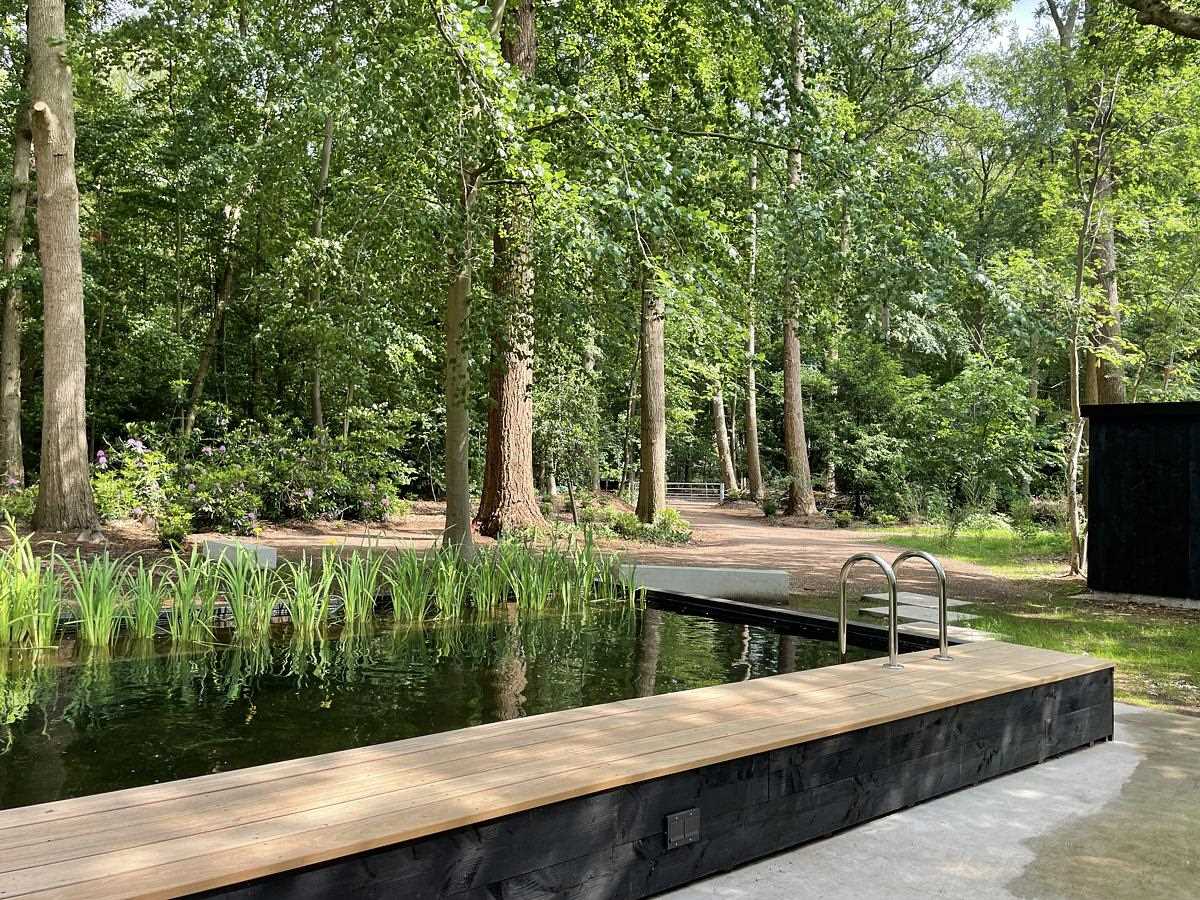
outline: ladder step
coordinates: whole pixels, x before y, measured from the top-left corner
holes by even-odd
[[[897,596],[899,605],[931,608],[936,610],[938,606],[938,600],[936,596],[904,591],[900,591]],[[876,592],[862,594],[862,601],[887,604],[888,600],[888,594],[884,592]],[[947,607],[951,608],[974,605],[967,601],[947,598]]]
[[[922,622],[929,622],[936,623],[938,615],[937,610],[926,607],[911,606],[901,604],[897,608],[898,618]],[[951,611],[947,611],[947,621],[951,623],[977,620],[979,616],[973,614]],[[889,610],[888,606],[878,607],[861,608],[859,613],[885,618],[889,617]]]

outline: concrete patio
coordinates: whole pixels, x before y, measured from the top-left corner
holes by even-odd
[[[925,900],[930,897],[969,897],[973,900],[1095,900],[1099,898],[1187,898],[1200,896],[1200,719],[1118,703],[1114,741],[999,778],[663,895],[678,900],[795,900],[804,896],[824,900]]]

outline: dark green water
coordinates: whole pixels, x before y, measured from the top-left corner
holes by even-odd
[[[29,654],[0,656],[0,809],[189,777],[443,731],[497,720],[822,666],[837,662],[836,646],[755,627],[738,626],[665,611],[594,607],[588,616],[497,619],[347,635],[314,645],[294,646],[287,638],[250,648],[224,647],[178,652],[165,643],[124,646],[103,654],[65,645],[31,662]],[[852,650],[852,659],[871,654]]]

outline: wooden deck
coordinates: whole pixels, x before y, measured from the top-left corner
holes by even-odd
[[[169,897],[225,886],[443,832],[533,808],[992,697],[1107,670],[1112,664],[1097,659],[990,642],[953,647],[954,662],[938,664],[927,650],[903,655],[904,671],[887,671],[873,660],[666,695],[610,703],[192,779],[0,812],[0,897]]]

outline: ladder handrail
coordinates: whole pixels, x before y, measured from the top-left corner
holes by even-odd
[[[937,576],[939,589],[938,621],[939,635],[939,652],[933,659],[940,661],[948,661],[952,659],[948,647],[948,613],[947,590],[947,577],[944,569],[940,562],[933,555],[921,550],[907,550],[898,555],[892,564],[893,570],[899,569],[900,564],[910,559],[919,559],[929,563]]]
[[[840,601],[839,606],[839,651],[844,658],[847,651],[848,612],[847,599],[847,582],[850,571],[858,562],[870,562],[879,567],[888,580],[889,590],[888,662],[883,667],[890,670],[900,670],[904,666],[898,662],[898,599],[897,582],[894,570],[883,558],[874,553],[864,552],[852,555],[843,565],[839,578]]]

